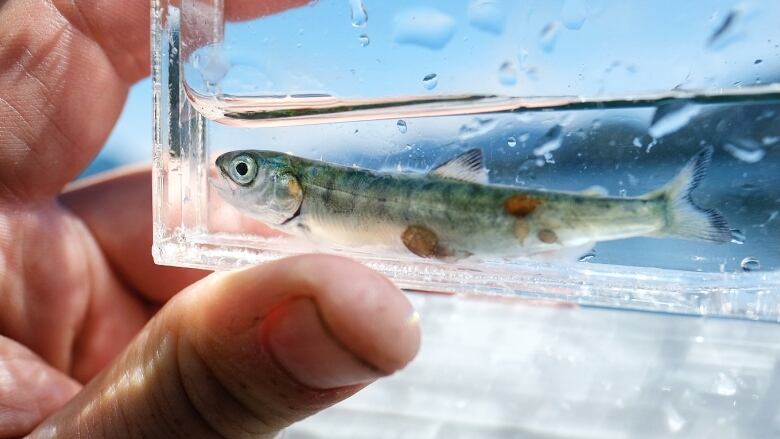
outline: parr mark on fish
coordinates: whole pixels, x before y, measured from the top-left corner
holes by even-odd
[[[533,213],[535,209],[543,203],[541,199],[525,194],[516,194],[506,199],[504,206],[505,212],[511,215],[519,218],[523,218]]]

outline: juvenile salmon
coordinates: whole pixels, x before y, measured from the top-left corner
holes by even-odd
[[[480,149],[472,149],[438,166],[427,174],[389,173],[342,166],[271,151],[237,151],[222,154],[215,162],[226,184],[220,191],[227,201],[246,214],[282,231],[309,237],[321,242],[345,246],[380,246],[407,251],[422,257],[452,260],[470,256],[512,257],[592,246],[595,242],[641,236],[682,238],[722,243],[732,240],[730,228],[719,212],[697,206],[690,195],[705,176],[713,151],[709,148],[701,151],[687,163],[673,180],[658,190],[636,198],[615,198],[586,193],[555,192],[489,184]]]

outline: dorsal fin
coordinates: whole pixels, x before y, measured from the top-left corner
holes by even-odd
[[[433,168],[429,174],[440,177],[482,184],[488,184],[488,173],[483,164],[483,158],[481,149],[475,148],[467,151]]]

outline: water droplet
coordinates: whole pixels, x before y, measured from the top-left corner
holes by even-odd
[[[732,238],[730,242],[739,245],[743,245],[746,239],[746,235],[741,230],[737,229],[730,229],[731,234]]]
[[[364,34],[361,34],[359,38],[359,42],[361,46],[361,47],[365,47],[369,45],[370,43],[370,39],[368,35]]]
[[[563,139],[563,128],[559,125],[555,125],[540,139],[539,146],[534,149],[533,152],[536,156],[543,156],[547,159],[549,154],[551,160],[551,153],[561,147]]]
[[[436,9],[422,6],[407,9],[399,13],[394,17],[393,30],[393,38],[396,43],[404,45],[413,45],[434,50],[443,49],[449,42],[456,31],[456,23],[454,19]]]
[[[577,260],[580,262],[585,262],[593,259],[597,256],[596,255],[595,251],[591,251],[582,256]]]
[[[679,130],[687,125],[700,111],[701,107],[684,102],[661,105],[657,108],[652,119],[648,132],[654,139],[658,139]]]
[[[506,86],[512,86],[516,84],[517,80],[517,72],[515,66],[511,62],[507,61],[499,67],[498,75],[500,83]]]
[[[540,45],[542,49],[546,52],[550,52],[554,49],[561,27],[561,23],[558,21],[554,21],[547,24],[542,30],[540,34]]]
[[[482,118],[478,117],[467,123],[461,126],[459,132],[459,136],[461,140],[467,140],[490,132],[498,124],[497,120],[490,118]]]
[[[424,88],[428,90],[432,90],[436,87],[438,83],[438,79],[437,74],[433,73],[430,73],[424,77],[422,81],[423,83]]]
[[[507,140],[507,144],[510,148],[514,148],[517,144],[517,139],[514,137],[509,137]]]
[[[363,0],[350,0],[351,12],[351,20],[352,26],[357,28],[361,28],[366,26],[368,20],[368,16]]]
[[[748,272],[757,271],[761,268],[759,259],[752,257],[746,257],[741,261],[740,265],[743,271]]]
[[[714,383],[714,387],[717,394],[723,396],[732,396],[736,394],[738,390],[738,385],[734,378],[722,372],[720,372]]]
[[[760,143],[751,139],[736,139],[723,145],[724,150],[730,153],[734,157],[739,160],[748,163],[756,163],[762,160],[766,154],[766,152]]]
[[[231,67],[228,59],[221,45],[217,44],[212,44],[204,47],[197,50],[192,57],[192,65],[200,74],[205,84],[210,87],[216,86],[227,74]]]
[[[396,125],[397,125],[398,130],[403,134],[405,134],[408,130],[407,123],[403,120],[398,120]]]
[[[499,0],[472,0],[469,5],[468,10],[468,15],[469,23],[474,27],[484,32],[494,34],[501,34],[504,29],[506,14],[502,10],[501,5]]]
[[[737,39],[735,29],[742,14],[739,9],[732,9],[723,19],[710,36],[707,42],[707,45],[712,48],[719,49],[725,47]]]
[[[561,18],[564,25],[567,29],[574,30],[579,30],[585,22],[588,15],[588,0],[567,0],[564,4],[561,13]]]

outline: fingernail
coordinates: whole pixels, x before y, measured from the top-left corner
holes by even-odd
[[[328,389],[368,383],[384,375],[347,350],[340,341],[335,339],[319,317],[316,306],[312,300],[305,298],[299,298],[282,305],[269,315],[260,329],[261,339],[274,359],[296,380],[305,386],[315,389]]]

